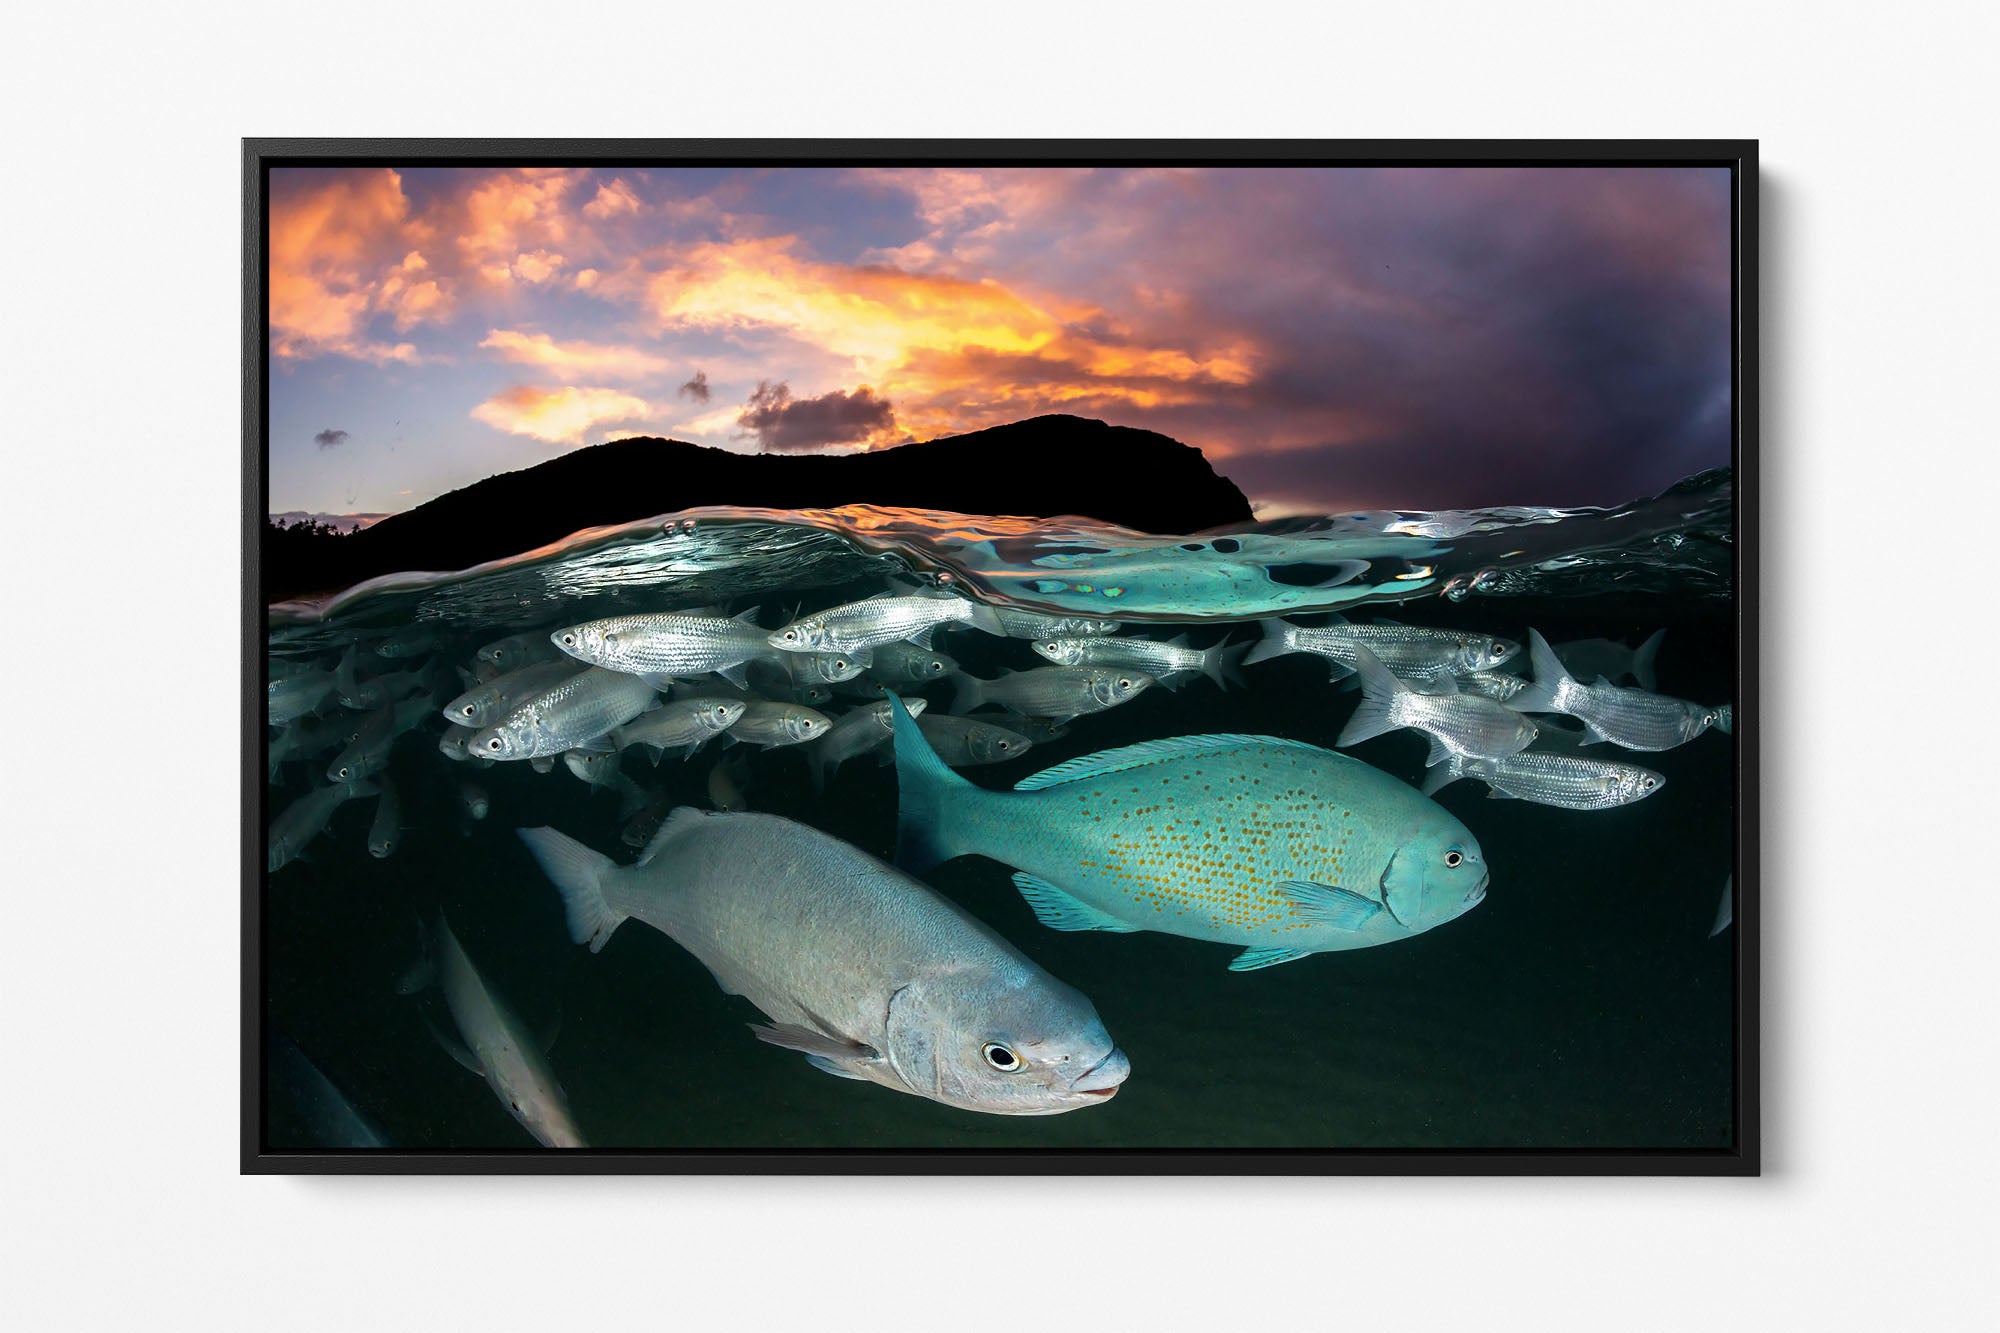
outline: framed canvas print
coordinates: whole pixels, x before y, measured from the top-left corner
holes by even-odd
[[[254,141],[244,155],[244,1170],[255,1171],[1136,1171],[1753,1173],[1756,1169],[1754,143]]]

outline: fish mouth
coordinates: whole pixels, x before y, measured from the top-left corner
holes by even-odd
[[[1114,1095],[1131,1072],[1130,1060],[1115,1046],[1102,1060],[1075,1078],[1070,1085],[1070,1091],[1107,1100]]]
[[[1486,896],[1490,880],[1490,874],[1478,883],[1466,896],[1465,905],[1468,909],[1479,904]]]

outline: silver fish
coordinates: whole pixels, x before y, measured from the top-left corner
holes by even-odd
[[[572,774],[595,790],[610,792],[620,798],[620,818],[627,817],[644,805],[646,797],[643,790],[621,771],[619,754],[615,751],[591,751],[573,749],[562,754],[562,761]]]
[[[735,741],[773,747],[802,743],[824,735],[831,727],[831,718],[807,706],[763,700],[752,700],[747,702],[743,713],[726,734]]]
[[[1629,750],[1662,751],[1688,742],[1724,720],[1723,708],[1707,708],[1692,702],[1604,683],[1584,685],[1569,676],[1542,635],[1531,629],[1529,637],[1534,670],[1534,683],[1511,700],[1511,706],[1523,712],[1551,712],[1572,715],[1586,724],[1586,744],[1609,741]]]
[[[706,781],[706,790],[711,804],[720,812],[741,812],[749,808],[745,793],[749,775],[749,764],[741,761],[719,761],[711,768]]]
[[[1062,722],[1079,715],[1096,712],[1130,701],[1155,682],[1150,674],[1132,668],[1051,666],[1007,674],[991,681],[958,673],[954,678],[958,689],[951,711],[963,714],[987,704],[996,704],[1023,716],[1046,717]]]
[[[437,651],[445,643],[445,635],[439,626],[425,624],[415,624],[394,631],[375,645],[375,651],[379,656],[389,659],[402,659],[423,656]]]
[[[850,759],[888,745],[894,732],[889,700],[880,702],[851,710],[834,721],[826,733],[814,743],[812,756],[816,761],[813,771],[816,788],[823,786],[825,779]],[[912,715],[922,716],[928,702],[921,698],[912,698],[905,703]]]
[[[577,1128],[562,1089],[546,1061],[540,1044],[480,974],[450,929],[441,912],[424,928],[427,964],[398,987],[407,994],[434,982],[442,992],[462,1046],[440,1030],[432,1029],[441,1046],[462,1065],[481,1076],[504,1107],[543,1146],[553,1148],[588,1147]]]
[[[1355,660],[1364,697],[1338,737],[1337,745],[1347,747],[1400,728],[1420,729],[1432,739],[1427,764],[1436,765],[1452,754],[1492,758],[1525,750],[1538,733],[1534,724],[1513,709],[1478,695],[1454,693],[1420,694],[1390,672],[1366,646],[1357,646]]]
[[[387,763],[398,735],[395,704],[385,704],[369,715],[350,744],[335,757],[325,772],[326,779],[333,783],[358,781],[380,771]]]
[[[379,792],[375,814],[368,834],[367,845],[370,855],[378,859],[388,858],[401,844],[401,813],[399,796],[394,784],[384,773],[376,781]]]
[[[467,746],[470,753],[497,760],[521,760],[552,756],[602,736],[638,716],[657,696],[656,688],[640,677],[593,666],[524,700],[495,725],[479,732]]]
[[[1733,873],[1726,878],[1724,887],[1719,898],[1715,917],[1708,938],[1713,938],[1733,924]]]
[[[1061,665],[1131,667],[1144,671],[1172,689],[1178,686],[1170,677],[1198,671],[1222,687],[1243,682],[1235,667],[1253,645],[1220,642],[1203,651],[1190,648],[1185,634],[1166,641],[1134,637],[1094,637],[1038,638],[1031,643],[1032,650],[1044,659]]]
[[[562,896],[572,938],[597,951],[627,918],[637,918],[672,938],[706,965],[725,991],[747,997],[771,1022],[753,1030],[762,1041],[803,1054],[815,1068],[975,1112],[1042,1116],[1101,1104],[1113,1096],[1131,1069],[1086,997],[1048,974],[983,925],[921,883],[825,833],[772,815],[707,813],[685,807],[672,814],[635,865],[625,869],[551,828],[520,830],[520,836]]]
[[[447,759],[457,762],[464,762],[470,757],[468,753],[468,743],[477,733],[474,728],[454,724],[448,726],[445,733],[440,739],[438,748]]]
[[[1458,691],[1474,694],[1502,703],[1510,703],[1529,683],[1525,678],[1500,671],[1487,671],[1483,670],[1456,677],[1454,683]]]
[[[661,677],[690,677],[715,672],[741,687],[747,683],[742,664],[769,652],[765,632],[756,625],[757,607],[730,618],[675,613],[647,614],[612,617],[559,628],[549,636],[556,647],[568,656],[606,669],[630,674]]]
[[[319,720],[305,718],[288,725],[266,743],[267,773],[272,781],[276,780],[280,765],[288,761],[310,758],[349,741],[358,728],[346,722],[333,719]],[[355,718],[351,714],[342,714],[342,718]]]
[[[576,674],[577,668],[571,659],[559,656],[554,659],[531,664],[495,677],[472,688],[452,699],[441,711],[448,722],[477,730],[493,724],[526,699]]]
[[[918,718],[918,726],[924,738],[943,761],[953,768],[996,764],[1023,757],[1033,746],[1028,736],[995,724],[975,719],[942,714],[932,715],[926,713]]]
[[[881,644],[872,650],[873,659],[867,670],[868,677],[879,683],[896,686],[928,683],[946,678],[959,665],[949,654],[907,643]]]
[[[1623,643],[1601,638],[1578,640],[1554,645],[1554,652],[1569,673],[1587,680],[1601,676],[1616,684],[1629,676],[1642,689],[1650,692],[1656,689],[1655,661],[1666,630],[1662,629],[1655,632],[1635,649]]]
[[[1000,606],[993,608],[1006,637],[1029,639],[1054,639],[1099,636],[1115,634],[1123,627],[1120,621],[1072,615],[1055,615]]]
[[[419,687],[423,676],[417,670],[378,676],[363,682],[356,673],[356,651],[351,645],[336,669],[336,695],[343,706],[360,711],[367,711],[401,698]]]
[[[1460,779],[1470,777],[1485,781],[1493,798],[1517,798],[1540,804],[1578,810],[1599,810],[1628,805],[1653,794],[1665,783],[1661,774],[1638,766],[1551,753],[1523,752],[1497,758],[1452,755],[1431,770],[1420,791],[1427,796]]]
[[[267,720],[270,725],[281,726],[321,711],[334,697],[337,684],[335,673],[321,670],[309,670],[270,680],[267,685]]]
[[[885,593],[862,601],[842,605],[797,620],[768,636],[768,645],[784,652],[856,652],[884,644],[906,640],[928,649],[934,629],[944,625],[967,624],[999,636],[1003,631],[992,607],[953,595],[898,595]]]
[[[475,655],[477,661],[490,666],[502,673],[512,672],[535,663],[561,659],[562,654],[550,639],[550,630],[536,630],[514,634],[481,646]]]
[[[1260,622],[1265,636],[1243,659],[1245,666],[1292,653],[1307,652],[1327,659],[1331,678],[1338,680],[1356,672],[1356,649],[1366,647],[1399,678],[1415,684],[1497,669],[1518,656],[1520,644],[1493,636],[1384,623],[1356,624],[1338,617],[1321,628],[1298,626],[1277,618]]]
[[[490,811],[490,797],[486,790],[478,784],[463,781],[458,788],[462,809],[467,816],[473,820],[484,820]]]
[[[377,786],[364,780],[338,783],[315,789],[288,806],[273,822],[267,833],[267,873],[275,873],[298,857],[306,845],[326,829],[336,809],[346,801],[375,794]]]
[[[731,728],[743,716],[746,701],[716,697],[693,696],[676,698],[610,733],[612,744],[621,750],[634,745],[645,746],[654,750],[654,761],[657,765],[660,752],[685,746],[697,747]]]

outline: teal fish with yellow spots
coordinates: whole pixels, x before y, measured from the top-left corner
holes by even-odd
[[[1415,789],[1355,759],[1307,744],[1264,736],[1204,735],[1141,743],[1068,761],[1026,779],[1010,792],[985,790],[949,770],[899,703],[892,704],[899,793],[898,864],[917,874],[958,856],[981,853],[1015,868],[1014,883],[1042,923],[1057,930],[1155,931],[1242,946],[1230,969],[1243,972],[1322,952],[1374,946],[1408,938],[1458,917],[1484,899],[1489,874],[1477,841],[1457,819]]]

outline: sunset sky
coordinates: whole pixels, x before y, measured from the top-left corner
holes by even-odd
[[[1268,515],[1353,508],[1622,502],[1730,458],[1729,181],[1722,169],[656,169],[289,169],[272,173],[270,227],[270,498],[273,511],[394,513],[461,485],[608,439],[652,433],[746,452],[869,449],[1060,411],[1156,430],[1197,446]]]

